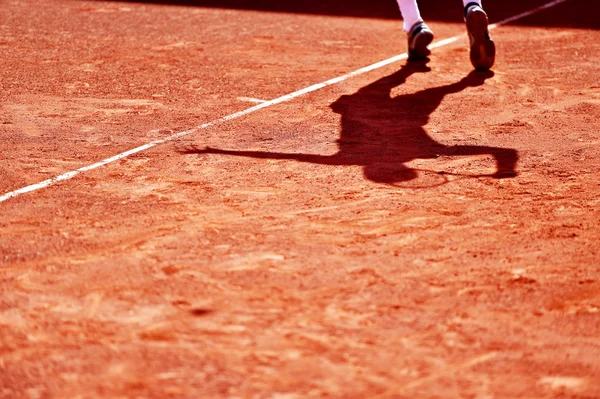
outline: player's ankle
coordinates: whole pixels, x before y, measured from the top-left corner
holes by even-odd
[[[481,5],[479,3],[475,2],[470,2],[466,4],[464,8],[464,17],[466,20],[467,15],[471,10],[472,9],[476,7],[482,10],[483,12],[483,9]]]

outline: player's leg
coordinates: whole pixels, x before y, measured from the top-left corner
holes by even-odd
[[[487,13],[484,11],[480,0],[463,0],[464,10],[464,15],[470,42],[470,59],[473,66],[477,69],[490,69],[494,63],[495,59],[495,45],[489,34]]]
[[[421,59],[427,57],[430,53],[428,46],[433,41],[433,33],[421,18],[416,0],[397,0],[403,19],[403,27],[408,37],[408,51],[410,59]]]

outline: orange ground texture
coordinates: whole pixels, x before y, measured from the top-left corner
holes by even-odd
[[[0,202],[0,398],[272,398],[477,398],[600,398],[600,7],[594,1],[570,0],[492,30],[499,54],[492,72],[472,72],[460,1],[423,0],[423,14],[439,40],[461,34],[460,40],[434,50],[427,66],[400,61],[251,114],[202,129],[51,186]],[[185,1],[4,0],[0,7],[0,196],[250,107],[405,52],[406,41],[394,0],[302,2]],[[484,1],[492,23],[545,4],[544,0]]]

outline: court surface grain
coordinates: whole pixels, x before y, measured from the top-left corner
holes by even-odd
[[[198,128],[209,122],[406,52],[401,23],[384,12],[368,14],[357,1],[340,6],[273,10],[268,1],[245,9],[230,3],[140,2],[7,0],[0,11],[0,195],[82,168],[145,144],[196,128],[193,132],[49,186],[0,202],[0,398],[600,398],[600,182],[600,36],[598,12],[584,0],[571,0],[492,31],[499,53],[492,73],[471,73],[466,37],[434,50],[428,67],[408,65],[402,60],[279,104],[216,125]],[[464,34],[460,6],[424,0],[422,8],[439,40]],[[492,23],[539,6],[545,1],[507,1],[487,7]]]

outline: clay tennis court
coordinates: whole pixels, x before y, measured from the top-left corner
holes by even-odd
[[[4,0],[0,12],[0,398],[600,398],[600,6],[591,0],[485,0],[499,54],[492,72],[472,72],[460,1],[422,0],[422,13],[437,36],[429,64],[406,64],[406,39],[394,0],[301,2],[248,1],[152,1]]]

